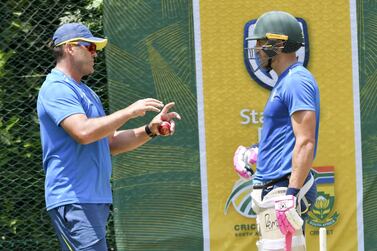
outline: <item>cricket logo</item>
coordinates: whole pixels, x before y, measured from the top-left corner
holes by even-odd
[[[251,206],[252,200],[251,195],[250,195],[252,190],[253,182],[252,180],[246,180],[242,178],[240,178],[235,184],[230,195],[229,196],[226,202],[224,210],[224,214],[227,214],[228,209],[231,204],[232,204],[235,210],[240,214],[245,217],[250,218],[256,218],[256,215]]]
[[[273,88],[277,81],[278,77],[276,73],[272,70],[268,72],[264,68],[259,67],[260,63],[257,57],[250,57],[250,48],[254,48],[256,44],[256,40],[246,40],[252,33],[257,19],[250,20],[252,21],[247,22],[244,28],[244,38],[243,42],[244,54],[244,61],[247,69],[252,79],[256,81],[261,86],[270,90]],[[306,67],[308,63],[309,57],[309,44],[307,28],[306,22],[301,18],[297,18],[297,21],[300,23],[304,38],[304,47],[301,47],[296,53],[299,62],[300,62]]]
[[[321,167],[313,167],[314,175],[317,185],[318,193],[317,198],[313,206],[312,210],[309,214],[308,224],[318,228],[323,227],[327,227],[333,225],[337,222],[339,217],[339,213],[333,210],[334,208],[335,197],[334,190],[334,166],[323,166]]]

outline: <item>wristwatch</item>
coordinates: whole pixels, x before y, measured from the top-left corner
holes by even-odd
[[[152,138],[158,136],[156,134],[152,133],[152,132],[149,127],[148,124],[146,124],[144,129],[145,129],[146,134],[150,137]]]

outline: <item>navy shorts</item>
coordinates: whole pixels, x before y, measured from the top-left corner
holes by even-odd
[[[110,204],[88,204],[85,203],[81,204],[70,204],[57,207],[47,211],[51,218],[56,233],[60,242],[61,249],[65,251],[74,251],[78,250],[93,251],[107,251],[106,236],[106,227],[110,209]]]

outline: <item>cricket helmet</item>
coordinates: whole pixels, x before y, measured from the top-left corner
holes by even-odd
[[[295,52],[303,45],[304,39],[302,30],[300,24],[295,17],[290,14],[286,12],[280,11],[271,11],[265,13],[258,18],[253,31],[252,35],[247,38],[247,40],[256,40],[267,39],[273,47],[275,43],[272,41],[281,40],[285,41],[284,47],[282,51],[284,53],[290,53]]]

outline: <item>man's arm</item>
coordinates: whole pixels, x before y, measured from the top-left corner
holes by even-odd
[[[303,186],[305,180],[312,166],[315,144],[316,117],[315,111],[298,111],[292,114],[291,120],[296,140],[295,146],[293,151],[292,162],[292,172],[289,183],[289,187],[299,189]]]
[[[111,154],[114,156],[120,153],[127,152],[135,149],[144,144],[152,138],[146,134],[145,130],[145,126],[137,128],[126,130],[116,131],[113,135],[109,137],[109,142]]]
[[[114,132],[130,119],[146,115],[144,114],[148,111],[160,112],[160,108],[164,105],[160,101],[151,98],[147,98],[138,101],[129,106],[110,115],[102,117],[96,118],[89,118],[84,114],[75,114],[68,117],[63,120],[60,125],[64,128],[67,133],[80,144],[89,144],[114,134]]]

